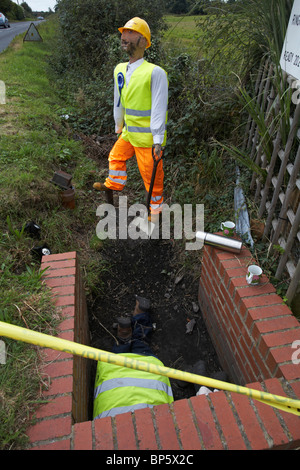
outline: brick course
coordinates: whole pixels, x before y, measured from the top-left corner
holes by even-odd
[[[240,394],[221,391],[205,396],[197,396],[168,405],[162,405],[110,418],[89,421],[87,414],[88,405],[89,361],[69,354],[44,348],[42,352],[45,382],[49,381],[49,387],[43,393],[46,403],[37,410],[34,421],[27,432],[32,450],[166,450],[176,452],[183,450],[239,450],[290,449],[300,447],[300,418],[292,414],[283,412]],[[265,276],[263,286],[249,287],[245,282],[247,265],[253,262],[250,252],[244,248],[239,256],[205,246],[199,288],[199,303],[209,332],[223,367],[229,374],[233,382],[251,388],[284,396],[300,397],[300,365],[292,364],[292,342],[300,339],[299,323],[277,295]],[[48,266],[44,280],[52,290],[55,303],[64,315],[58,336],[88,345],[87,313],[78,260],[76,252],[45,256],[42,261],[42,269]]]

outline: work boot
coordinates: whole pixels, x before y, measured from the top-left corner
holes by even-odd
[[[99,191],[107,191],[109,188],[106,187],[104,183],[98,182],[97,182],[93,184],[93,188]]]
[[[113,205],[113,190],[109,188],[106,187],[104,183],[98,182],[97,182],[93,184],[93,188],[99,191],[101,191],[105,192],[107,203]]]
[[[131,340],[132,335],[131,318],[129,317],[120,317],[117,319],[118,323],[117,336],[121,341],[125,343]]]
[[[149,299],[137,295],[135,296],[136,300],[136,306],[133,315],[135,315],[142,312],[149,312],[151,308],[151,303]]]

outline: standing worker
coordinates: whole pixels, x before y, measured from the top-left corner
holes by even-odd
[[[168,96],[168,81],[166,72],[160,67],[148,62],[143,58],[145,50],[151,46],[151,34],[149,26],[145,20],[135,17],[128,21],[124,27],[119,28],[121,35],[121,47],[129,56],[129,62],[118,64],[114,71],[114,110],[115,130],[117,134],[122,133],[109,154],[109,176],[104,183],[97,182],[93,184],[94,189],[106,192],[108,202],[113,204],[113,190],[120,191],[124,188],[127,178],[126,163],[135,153],[140,173],[147,193],[149,189],[153,167],[152,147],[154,147],[153,158],[159,158],[166,143],[166,131]],[[158,164],[150,205],[150,220],[156,223],[163,206],[163,184],[164,176],[162,159]]]
[[[166,403],[172,403],[174,400],[169,378],[165,376],[106,362],[98,362],[95,382],[93,418],[97,419],[133,411],[144,408]],[[114,345],[112,352],[134,359],[143,361],[159,367],[163,365],[161,361],[155,357],[150,347],[151,334],[153,329],[149,311],[150,303],[148,299],[137,296],[135,308],[132,317],[119,317],[118,322],[118,344]]]

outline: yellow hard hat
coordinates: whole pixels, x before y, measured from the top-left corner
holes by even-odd
[[[151,45],[151,32],[148,23],[144,20],[138,17],[135,17],[130,20],[122,27],[118,28],[118,30],[122,33],[124,29],[127,29],[135,31],[139,33],[145,37],[147,41],[147,45],[146,48],[149,48]]]

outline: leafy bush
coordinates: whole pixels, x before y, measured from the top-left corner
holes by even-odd
[[[149,2],[145,0],[135,0],[123,3],[120,9],[120,3],[116,0],[60,0],[58,10],[60,27],[59,48],[56,54],[56,59],[63,72],[75,68],[77,72],[80,70],[80,76],[89,77],[95,72],[101,73],[108,62],[109,64],[111,57],[109,51],[115,45],[115,38],[119,38],[120,34],[117,29],[122,26],[131,18],[138,15],[147,21],[154,36],[161,29],[163,22],[162,18],[163,12],[161,8],[161,2],[157,0]]]

